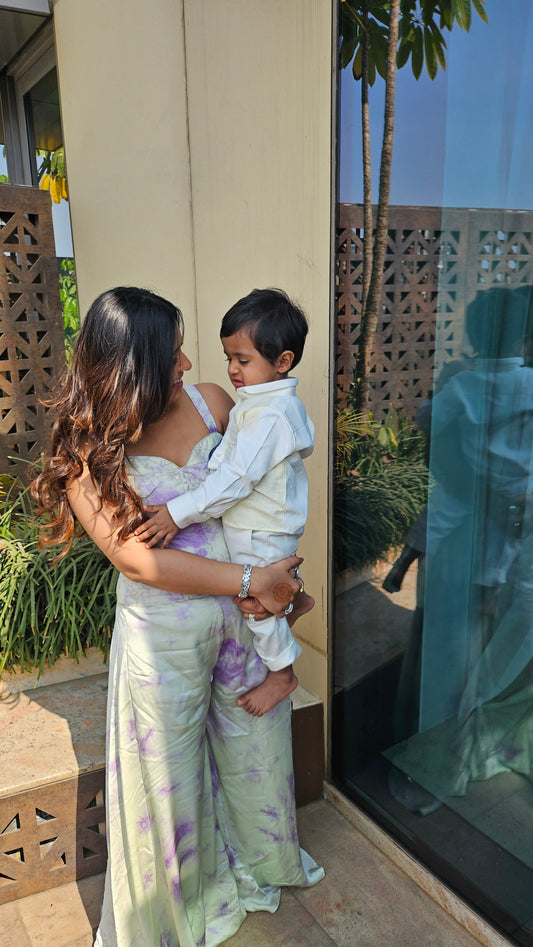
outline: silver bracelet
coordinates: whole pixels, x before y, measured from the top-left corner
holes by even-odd
[[[240,591],[237,596],[242,599],[248,597],[249,593],[251,578],[252,570],[253,566],[250,564],[245,564],[243,567],[242,582]]]

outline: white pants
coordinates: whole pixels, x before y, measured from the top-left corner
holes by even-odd
[[[284,558],[295,554],[297,546],[297,538],[293,535],[246,530],[242,530],[224,525],[224,534],[232,562],[262,566],[270,564]],[[249,621],[248,625],[254,636],[254,646],[257,653],[268,669],[272,671],[280,670],[291,665],[301,652],[301,648],[293,637],[286,619],[272,616],[261,621]]]

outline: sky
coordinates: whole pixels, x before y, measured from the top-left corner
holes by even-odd
[[[391,196],[391,203],[431,206],[533,209],[533,175],[531,171],[533,127],[533,5],[530,0],[487,0],[486,7],[489,23],[485,25],[475,13],[469,34],[456,29],[448,35],[447,69],[431,81],[425,74],[416,82],[408,65],[398,72]],[[362,176],[360,150],[360,84],[354,81],[349,66],[340,76],[339,196],[340,202],[357,203],[362,202]],[[377,187],[383,107],[383,82],[378,78],[371,91],[372,143],[374,173],[373,199],[377,201]]]

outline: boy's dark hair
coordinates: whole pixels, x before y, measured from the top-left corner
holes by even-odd
[[[255,289],[232,306],[225,315],[222,321],[220,336],[223,339],[244,330],[248,333],[255,348],[269,363],[274,364],[281,353],[287,350],[294,352],[293,368],[297,365],[301,358],[308,329],[307,318],[301,309],[291,301],[287,294],[277,288]]]

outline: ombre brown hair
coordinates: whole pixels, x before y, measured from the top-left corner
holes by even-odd
[[[37,514],[44,517],[42,544],[65,544],[65,552],[69,548],[75,528],[75,519],[68,501],[67,488],[70,482],[80,476],[86,463],[102,503],[110,507],[119,530],[118,537],[123,540],[144,518],[142,502],[128,480],[125,463],[127,446],[136,442],[146,427],[160,419],[170,400],[176,347],[183,339],[183,321],[181,311],[165,299],[147,290],[134,287],[117,287],[100,295],[91,306],[82,325],[74,351],[72,368],[49,405],[55,412],[49,454],[45,456],[43,470],[32,483],[32,495],[37,504]]]

